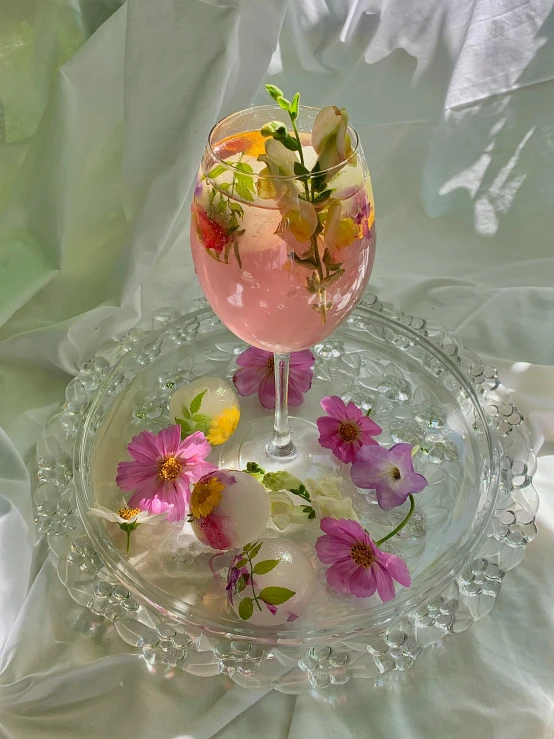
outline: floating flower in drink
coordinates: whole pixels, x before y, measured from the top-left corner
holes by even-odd
[[[359,451],[363,446],[379,444],[373,437],[378,435],[383,431],[372,419],[367,416],[352,402],[346,404],[339,396],[327,396],[321,400],[320,404],[328,415],[317,418],[317,425],[320,433],[319,442],[324,448],[330,449],[337,458],[346,463],[354,462]]]
[[[336,520],[332,518],[323,518],[320,525],[324,535],[318,539],[315,546],[318,558],[324,564],[331,565],[326,571],[326,578],[329,585],[343,594],[351,594],[358,598],[367,598],[377,592],[382,601],[389,601],[395,597],[394,580],[405,587],[410,587],[411,580],[407,566],[401,557],[382,551],[358,522],[351,520]]]
[[[138,508],[132,508],[123,500],[118,508],[117,512],[99,504],[89,509],[89,514],[102,518],[110,522],[118,524],[122,531],[126,532],[127,538],[127,543],[126,550],[129,554],[131,533],[140,525],[150,525],[159,523],[166,518],[166,513],[151,514],[146,510],[141,510]]]
[[[167,520],[171,522],[184,519],[191,484],[195,483],[199,478],[217,468],[205,460],[212,449],[202,432],[196,432],[181,442],[181,430],[179,425],[172,425],[155,434],[145,430],[133,438],[127,449],[134,461],[123,461],[118,464],[116,482],[119,488],[133,493],[128,506],[154,514],[167,512]]]
[[[233,381],[240,396],[251,396],[257,392],[261,405],[265,408],[275,408],[275,378],[274,357],[272,353],[253,347],[249,347],[237,357],[236,361],[239,368],[233,376]],[[302,404],[304,395],[311,387],[313,375],[314,356],[310,350],[304,350],[300,352],[293,352],[290,356],[288,399],[289,406],[296,407]]]
[[[358,451],[356,460],[351,469],[351,477],[356,486],[363,489],[372,489],[376,491],[378,504],[383,510],[389,510],[404,503],[410,494],[421,492],[428,484],[424,476],[415,472],[412,457],[412,445],[405,443],[399,443],[388,449],[382,446],[366,447]]]

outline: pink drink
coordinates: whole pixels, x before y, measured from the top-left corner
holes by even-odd
[[[237,195],[234,185],[220,191],[217,178],[200,180],[196,188],[191,225],[191,242],[195,269],[206,297],[217,315],[232,332],[251,345],[273,352],[298,351],[314,345],[326,337],[345,319],[360,297],[370,276],[375,256],[375,241],[372,192],[368,173],[360,167],[350,175],[349,187],[334,190],[335,197],[320,208],[289,199],[287,207],[282,199],[262,199],[251,193],[252,200]],[[245,158],[243,153],[240,160],[253,170],[252,182],[261,167],[252,156]],[[321,223],[319,233],[310,235],[315,211]],[[239,205],[234,234],[230,234],[229,219]],[[235,154],[229,161],[238,161]],[[301,262],[308,255],[307,264]]]

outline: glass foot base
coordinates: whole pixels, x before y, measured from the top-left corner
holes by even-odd
[[[323,474],[334,475],[340,474],[339,469],[342,464],[318,444],[319,433],[316,424],[300,418],[289,417],[290,430],[295,449],[294,455],[281,458],[274,457],[268,453],[267,447],[273,432],[273,417],[252,421],[241,436],[237,431],[221,450],[219,461],[220,468],[245,470],[248,462],[255,462],[268,472],[283,470],[302,479],[318,476]]]

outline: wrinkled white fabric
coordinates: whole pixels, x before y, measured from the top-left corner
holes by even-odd
[[[361,737],[525,739],[554,736],[554,573],[554,257],[552,239],[554,192],[554,10],[546,0],[155,0],[5,0],[0,6],[0,401],[0,634],[0,737],[58,739],[62,736],[160,739],[226,737]],[[411,671],[374,684],[355,680],[333,691],[296,697],[243,691],[222,678],[202,681],[183,674],[166,681],[151,673],[108,626],[69,600],[43,538],[33,544],[33,448],[46,417],[63,401],[64,385],[102,342],[122,335],[141,315],[199,293],[188,249],[188,209],[191,187],[209,128],[224,114],[267,99],[261,83],[269,80],[313,106],[344,105],[360,134],[372,175],[377,207],[378,251],[370,287],[407,310],[442,323],[499,369],[530,424],[540,464],[535,480],[541,499],[538,538],[529,547],[523,564],[507,576],[494,611],[466,633],[446,640],[419,658]]]

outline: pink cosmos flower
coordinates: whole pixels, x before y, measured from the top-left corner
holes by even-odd
[[[406,587],[410,586],[411,580],[407,566],[400,557],[380,550],[358,522],[347,519],[336,520],[329,517],[321,518],[320,526],[325,535],[318,538],[315,546],[319,560],[324,564],[332,565],[326,570],[326,578],[329,585],[344,594],[352,593],[355,597],[362,598],[370,597],[377,591],[382,601],[391,600],[395,595],[394,580]]]
[[[399,443],[388,449],[380,446],[371,448],[365,447],[358,452],[357,459],[351,469],[351,476],[354,483],[357,487],[365,489],[375,489],[379,506],[385,510],[389,510],[404,503],[409,494],[421,492],[428,484],[424,476],[414,471],[412,460],[412,445],[405,443]]]
[[[173,425],[163,429],[157,435],[145,430],[133,438],[127,449],[133,461],[119,462],[116,480],[119,489],[135,492],[127,503],[132,508],[136,507],[154,514],[168,512],[167,520],[171,522],[183,519],[186,511],[186,504],[190,495],[190,487],[204,475],[218,468],[204,460],[212,450],[203,433],[196,432],[181,442],[181,429],[179,425]]]
[[[319,442],[322,447],[330,449],[337,458],[346,463],[354,462],[358,451],[365,445],[375,445],[379,444],[372,437],[380,434],[382,430],[373,420],[368,417],[351,401],[347,406],[339,396],[327,396],[321,400],[321,405],[328,415],[317,418],[317,424],[320,435]]]
[[[257,392],[261,405],[265,408],[271,409],[275,407],[274,354],[254,347],[249,347],[237,357],[237,363],[240,369],[236,371],[233,377],[233,381],[239,395],[244,396],[251,396]],[[312,385],[314,357],[310,350],[305,350],[298,352],[290,353],[288,405],[295,408],[303,403],[303,394],[309,390]]]

